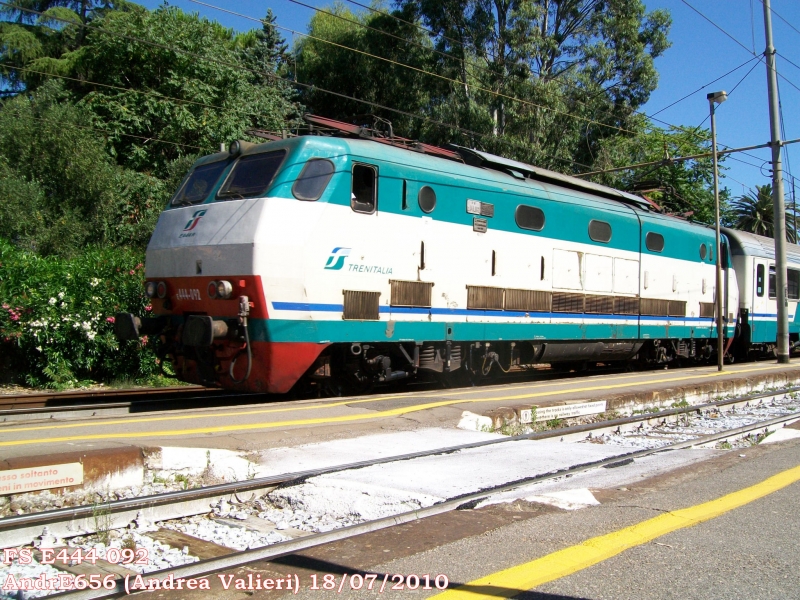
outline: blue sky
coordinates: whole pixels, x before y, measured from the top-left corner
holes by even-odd
[[[742,47],[696,13],[681,0],[644,0],[648,10],[663,8],[669,10],[673,20],[670,36],[672,46],[656,63],[660,76],[659,86],[643,109],[648,114],[674,125],[699,125],[709,114],[706,92],[723,90],[732,92],[728,100],[717,109],[718,142],[731,148],[768,143],[770,134],[765,65],[754,61],[716,82],[712,82],[763,51],[765,47],[763,8],[760,0],[686,0],[741,43]],[[781,56],[777,57],[778,71],[790,81],[779,79],[783,110],[786,139],[800,138],[800,68],[800,34],[773,14],[774,43]],[[722,183],[737,197],[757,185],[770,182],[770,149],[760,149],[726,160]],[[208,0],[210,4],[256,18],[262,17],[270,6],[281,26],[303,33],[314,11],[285,0]],[[190,12],[196,12],[240,31],[258,26],[255,22],[218,11],[187,0],[171,0],[171,4]],[[800,3],[796,0],[772,0],[772,8],[800,31]],[[784,168],[800,178],[800,143],[788,147],[788,166],[784,160]],[[301,0],[306,4],[322,7],[331,5],[333,0]],[[153,9],[162,3],[158,0],[140,0],[141,4]],[[786,184],[786,205],[791,203],[791,185]],[[690,93],[689,97],[662,112],[657,112]],[[285,36],[291,44],[292,34],[283,30]],[[800,180],[797,180],[798,196],[800,201]]]

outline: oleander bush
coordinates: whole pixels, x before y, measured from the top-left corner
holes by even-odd
[[[119,380],[147,382],[156,377],[159,369],[151,340],[144,338],[142,342],[118,342],[113,333],[113,315],[119,312],[146,313],[149,308],[143,290],[144,273],[142,252],[117,248],[89,248],[73,257],[43,256],[16,246],[0,237],[0,369],[3,379],[23,384],[56,388],[70,387],[89,381],[110,381]]]

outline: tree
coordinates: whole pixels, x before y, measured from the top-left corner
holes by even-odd
[[[731,203],[731,218],[736,229],[772,238],[774,234],[774,208],[771,184],[766,184],[761,186],[757,185],[755,191],[740,197]],[[787,240],[796,240],[793,225],[792,214],[786,212],[786,222]]]
[[[26,63],[27,69],[71,77],[67,88],[75,100],[88,110],[96,127],[108,131],[114,153],[121,165],[165,177],[171,162],[184,156],[210,153],[231,140],[244,137],[247,128],[282,129],[287,121],[297,117],[298,108],[292,101],[287,86],[268,76],[262,64],[257,71],[250,54],[262,51],[280,54],[280,40],[272,36],[261,39],[251,34],[237,36],[232,30],[194,14],[187,14],[174,7],[164,6],[151,12],[134,5],[125,5],[124,10],[108,10],[96,16],[81,46],[58,55],[42,56]],[[26,88],[34,89],[48,78],[32,74],[24,82]]]
[[[20,95],[4,103],[0,109],[0,233],[20,246],[44,254],[72,255],[90,243],[143,248],[169,193],[163,181],[117,166],[102,135],[91,127],[91,116],[86,109],[69,103],[69,96],[58,82],[51,82],[29,95]]]
[[[420,72],[430,68],[430,43],[422,32],[413,25],[379,13],[365,13],[357,16],[339,4],[314,15],[309,24],[309,37],[299,42],[296,49],[297,65],[297,81],[315,87],[301,92],[302,101],[316,114],[347,121],[354,116],[370,113],[392,121],[396,133],[409,137],[418,135],[422,129],[420,120],[384,109],[375,105],[397,108],[407,113],[419,113],[427,109],[430,91],[439,85],[438,80]],[[321,88],[369,102],[357,102],[315,89]],[[403,63],[413,68],[403,67],[398,63]]]
[[[715,212],[713,190],[713,163],[710,157],[674,162],[669,159],[706,153],[710,151],[710,134],[706,129],[673,127],[665,129],[649,126],[642,117],[629,124],[637,135],[607,138],[600,144],[594,166],[597,171],[620,166],[654,162],[660,163],[653,166],[598,175],[591,178],[600,183],[646,195],[671,213],[685,216],[694,221],[709,224],[714,222]],[[725,209],[726,189],[720,193],[723,213]],[[719,164],[724,165],[725,156],[721,156]]]
[[[476,102],[490,119],[492,134],[518,140],[529,147],[528,154],[539,164],[558,164],[559,159],[591,164],[602,139],[624,134],[634,111],[645,103],[656,86],[658,78],[653,61],[668,48],[669,14],[662,10],[646,13],[642,0],[406,0],[401,0],[400,6],[421,19],[432,31],[432,39],[437,49],[459,59],[461,63],[443,62],[438,65],[442,73],[463,83],[438,99],[443,104],[468,106]],[[463,110],[451,110],[452,115],[463,114]]]

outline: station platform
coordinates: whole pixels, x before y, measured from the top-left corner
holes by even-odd
[[[109,477],[122,481],[138,477],[147,455],[155,448],[215,449],[247,453],[367,435],[430,428],[456,428],[466,413],[476,415],[478,431],[488,421],[491,430],[508,423],[535,420],[550,410],[556,415],[570,416],[570,406],[594,405],[595,413],[668,407],[674,404],[694,404],[800,384],[800,359],[786,365],[766,362],[731,365],[719,373],[715,366],[642,372],[612,373],[509,384],[329,399],[275,402],[258,405],[204,408],[176,413],[164,411],[113,416],[77,417],[0,424],[0,471],[75,462],[84,463],[85,485],[108,485]]]

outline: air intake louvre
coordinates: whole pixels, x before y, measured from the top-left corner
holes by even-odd
[[[584,297],[582,294],[562,292],[554,292],[552,295],[552,312],[575,313],[584,313]]]
[[[614,296],[586,295],[585,298],[585,312],[595,314],[614,314]]]
[[[344,308],[343,313],[343,319],[348,320],[379,320],[379,304],[380,292],[371,292],[343,290],[343,294],[344,298],[343,303]]]
[[[668,316],[670,300],[648,299],[641,299],[641,314],[648,316]]]
[[[432,304],[432,292],[433,282],[427,282],[390,280],[391,288],[391,298],[390,302],[391,306],[406,307],[417,307],[430,308]]]
[[[551,303],[551,293],[544,291],[525,290],[517,289],[505,289],[505,310],[514,311],[537,312],[549,312]]]
[[[500,288],[476,286],[467,286],[468,294],[468,299],[467,308],[481,310],[502,310],[504,306],[504,289]]]
[[[639,297],[625,297],[619,296],[615,298],[615,307],[614,314],[624,314],[639,315]]]
[[[710,303],[700,302],[700,312],[699,316],[706,318],[715,318],[715,303]]]
[[[686,301],[669,300],[669,316],[676,317],[686,317]]]

